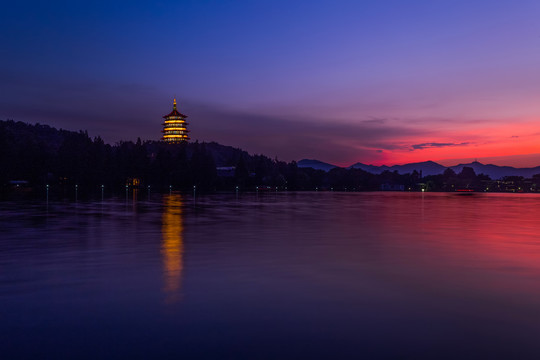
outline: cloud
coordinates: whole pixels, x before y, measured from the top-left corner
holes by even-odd
[[[371,124],[380,125],[386,123],[388,119],[384,118],[371,118],[373,119],[363,120],[362,119],[362,123],[367,124]]]
[[[341,121],[331,115],[319,114],[316,120],[313,116],[280,110],[269,112],[262,108],[253,108],[249,111],[220,105],[207,99],[182,98],[178,101],[180,110],[187,115],[192,139],[202,141],[212,141],[241,148],[251,153],[262,154],[288,161],[310,157],[344,166],[359,161],[369,163],[380,162],[393,154],[438,147],[467,145],[469,143],[421,143],[425,139],[434,137],[437,130],[429,126],[422,126],[403,118],[365,117],[358,115],[354,121]],[[170,111],[172,97],[166,90],[140,84],[129,84],[106,80],[74,81],[16,76],[0,70],[0,79],[8,80],[0,85],[0,90],[5,90],[6,96],[0,100],[0,119],[7,118],[32,123],[38,122],[70,130],[88,130],[90,136],[101,136],[106,142],[113,143],[122,140],[136,140],[138,136],[145,140],[158,140],[161,136],[162,116]]]
[[[433,142],[429,143],[424,143],[411,145],[412,151],[416,150],[420,150],[428,148],[435,148],[448,147],[463,146],[470,145],[470,142],[454,143],[440,143]]]
[[[429,130],[408,127],[398,123],[387,124],[368,122],[370,123],[359,122],[355,123],[341,122],[330,119],[323,121],[313,122],[308,118],[297,116],[278,116],[260,113],[240,111],[210,104],[192,103],[186,106],[186,114],[189,108],[190,121],[193,137],[206,141],[215,141],[240,147],[250,152],[261,153],[272,157],[276,156],[283,160],[296,160],[307,157],[345,165],[359,161],[378,161],[385,155],[380,150],[408,150],[408,146],[403,143],[403,137],[413,138],[427,136]]]
[[[343,122],[329,116],[321,121],[314,121],[312,117],[283,112],[278,114],[265,112],[263,108],[247,111],[195,99],[182,98],[178,101],[180,110],[187,115],[192,139],[202,141],[215,141],[223,144],[241,148],[251,153],[262,154],[288,161],[311,157],[345,166],[358,161],[375,162],[386,156],[381,150],[409,150],[402,137],[419,138],[429,135],[429,129],[418,128],[381,118],[369,118],[365,121]],[[162,116],[170,111],[172,98],[156,89],[135,84],[130,85],[105,81],[81,82],[47,82],[30,79],[16,83],[12,78],[9,86],[0,84],[0,90],[10,88],[9,96],[0,100],[0,119],[8,118],[29,123],[38,122],[69,130],[88,130],[90,136],[101,136],[108,144],[122,140],[136,140],[138,136],[143,140],[158,140],[161,136]]]
[[[403,143],[401,139],[390,139],[385,142],[384,139],[380,139],[384,141],[374,142],[370,141],[366,141],[365,145],[368,147],[373,148],[377,148],[381,150],[394,151],[398,150],[399,151],[407,151],[410,149],[408,145]]]

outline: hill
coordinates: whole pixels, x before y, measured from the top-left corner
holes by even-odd
[[[300,168],[310,168],[318,170],[322,170],[326,172],[330,171],[332,169],[337,167],[337,166],[320,161],[316,160],[308,159],[303,159],[297,162],[297,166]]]
[[[389,171],[393,172],[396,171],[400,174],[412,173],[415,170],[420,173],[424,176],[441,174],[447,168],[432,161],[427,161],[425,162],[413,163],[402,165],[395,165],[389,167],[385,165],[381,166],[367,165],[360,163],[356,163],[349,168],[361,169],[375,174],[379,174],[385,171]]]
[[[500,179],[507,176],[521,176],[526,178],[530,178],[537,174],[540,174],[540,167],[526,168],[516,168],[508,166],[500,166],[489,164],[483,164],[479,162],[474,162],[467,164],[460,164],[455,166],[449,167],[457,173],[461,172],[464,167],[470,167],[478,174],[482,173],[487,175],[493,179]]]
[[[12,121],[0,121],[0,190],[8,192],[19,183],[42,192],[49,185],[50,189],[64,194],[71,193],[76,185],[80,191],[101,191],[102,186],[110,191],[123,191],[127,187],[149,187],[166,191],[172,188],[176,190],[192,190],[194,186],[199,189],[208,191],[242,189],[305,190],[364,191],[405,189],[409,190],[448,191],[463,187],[473,188],[484,191],[527,191],[536,192],[540,187],[540,171],[540,167],[521,169],[476,163],[455,165],[449,169],[432,161],[390,166],[376,166],[357,163],[347,169],[312,159],[288,163],[260,155],[252,155],[238,148],[222,145],[214,142],[169,144],[159,141],[122,141],[113,145],[107,144],[99,137],[91,138],[86,131],[73,132],[38,124],[33,125]],[[501,182],[490,180],[506,176],[515,177]],[[521,176],[528,179],[514,178]]]
[[[401,165],[385,166],[368,165],[361,163],[352,164],[348,169],[359,169],[374,174],[381,174],[386,171],[394,172],[395,171],[399,174],[406,174],[416,171],[423,176],[440,175],[448,168],[431,160],[424,162],[412,163]],[[521,176],[525,178],[530,178],[537,174],[540,174],[540,166],[531,168],[518,168],[507,166],[501,166],[490,164],[483,164],[479,162],[471,162],[473,163],[455,165],[455,166],[448,167],[458,174],[466,167],[472,168],[476,174],[483,174],[487,175],[494,180],[501,179],[508,176]],[[329,171],[337,166],[316,160],[301,160],[298,164],[302,163],[302,167],[310,167],[321,170]]]

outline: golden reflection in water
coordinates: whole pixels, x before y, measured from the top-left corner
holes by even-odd
[[[182,197],[178,194],[172,194],[168,195],[164,195],[164,206],[162,222],[162,231],[163,241],[161,251],[163,259],[164,270],[164,286],[163,290],[166,296],[165,303],[171,303],[178,302],[180,298],[181,279],[183,267],[183,240],[182,235],[183,231],[182,206]]]
[[[138,189],[136,188],[134,188],[132,192],[132,202],[134,207],[137,202],[138,198]]]

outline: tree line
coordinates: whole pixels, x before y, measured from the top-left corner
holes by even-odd
[[[372,191],[384,189],[402,190],[453,191],[459,188],[466,188],[478,190],[509,191],[510,181],[515,189],[534,189],[540,176],[532,182],[525,179],[511,179],[495,182],[485,175],[475,173],[473,169],[465,167],[458,175],[449,168],[442,174],[422,177],[421,173],[414,171],[408,174],[386,171],[376,175],[359,169],[335,168],[327,172],[310,168],[299,168],[295,162],[285,162],[262,155],[251,155],[240,149],[214,143],[198,143],[167,144],[157,141],[122,141],[113,145],[107,144],[99,137],[91,138],[86,131],[72,132],[38,124],[33,125],[8,120],[0,122],[0,183],[5,191],[9,189],[15,181],[24,181],[30,187],[40,187],[48,185],[55,188],[77,186],[81,189],[94,189],[101,186],[118,189],[128,186],[135,187],[150,187],[160,190],[170,189],[187,190],[195,186],[199,189],[207,191],[234,190],[324,190],[347,191]]]

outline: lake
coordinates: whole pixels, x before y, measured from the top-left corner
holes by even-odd
[[[539,358],[540,350],[540,194],[478,194],[473,196],[439,193],[374,192],[370,193],[321,192],[269,192],[194,196],[190,194],[137,194],[94,201],[0,201],[0,352],[2,359],[103,359],[107,358],[262,359],[478,359]]]

